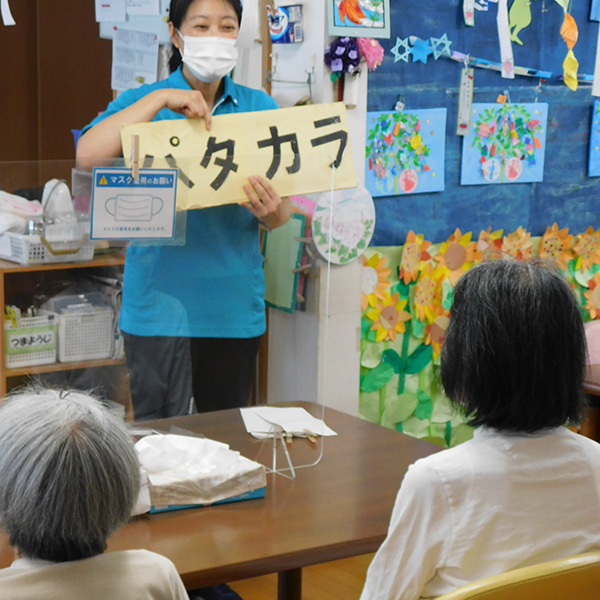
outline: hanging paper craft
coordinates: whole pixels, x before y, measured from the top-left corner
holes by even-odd
[[[509,12],[510,37],[512,41],[522,46],[523,43],[518,36],[520,32],[531,24],[532,16],[530,4],[531,4],[530,0],[514,0]]]
[[[332,36],[340,36],[390,38],[390,0],[327,0],[328,20],[328,33]]]
[[[471,126],[469,134],[463,141],[461,185],[538,182],[543,180],[543,174],[546,138],[547,111],[548,105],[544,103],[516,104],[483,104],[477,103],[472,105]]]
[[[590,141],[588,175],[591,177],[596,177],[600,176],[600,102],[598,100],[594,102]]]
[[[499,0],[498,4],[497,25],[500,49],[501,62],[502,66],[501,75],[504,78],[514,79],[515,75],[514,70],[514,62],[511,39],[507,4],[507,0]]]
[[[364,187],[358,185],[355,189],[322,193],[318,199],[312,221],[312,235],[317,249],[321,256],[335,264],[346,264],[361,256],[368,245],[373,235],[375,223],[375,208],[372,197]]]
[[[373,196],[383,196],[440,191],[444,190],[444,171],[446,116],[446,108],[410,110],[398,112],[367,112],[367,136],[365,185]]]

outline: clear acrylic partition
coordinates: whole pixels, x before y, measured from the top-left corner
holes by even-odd
[[[130,420],[132,416],[122,339],[114,315],[118,315],[123,268],[127,246],[184,245],[190,212],[176,209],[172,235],[155,240],[151,231],[146,238],[138,231],[130,237],[120,231],[114,240],[110,233],[98,236],[92,225],[92,171],[77,168],[74,160],[0,162],[0,191],[43,201],[45,214],[26,215],[23,229],[0,234],[1,287],[3,308],[9,307],[1,340],[5,352],[1,396],[31,383],[95,391],[112,408]],[[324,399],[327,382],[328,330],[331,262],[323,258],[328,252],[327,245],[319,247],[302,230],[300,235],[292,235],[291,241],[301,242],[304,258],[300,266],[291,263],[299,256],[289,256],[289,268],[305,278],[302,307],[294,312],[268,307],[272,319],[289,332],[309,324],[312,329],[303,331],[307,338],[302,344],[290,344],[283,355],[269,353],[269,365],[256,370],[262,373],[278,368],[282,373],[300,364],[311,364],[313,372],[308,374],[312,384],[283,400],[314,401],[311,414],[324,422]],[[262,463],[271,471],[294,478],[297,470],[316,465],[324,455],[324,438],[313,426],[293,432],[263,418],[267,430],[257,437],[256,455],[246,457]],[[83,294],[86,302],[94,305],[95,318],[81,331],[53,320],[52,314],[58,311],[61,298]],[[325,234],[334,227],[333,189],[342,185],[336,179],[336,168],[330,167],[326,187],[298,194],[319,207],[319,227]],[[52,202],[60,204],[57,183],[68,188],[73,210],[71,215],[52,210]],[[97,169],[127,169],[123,160],[108,159],[97,163]],[[83,339],[102,337],[106,343],[87,350]],[[115,198],[110,211],[117,221],[123,218]],[[336,156],[321,155],[312,158],[330,166]],[[268,283],[269,292],[277,299],[279,280]],[[278,156],[281,169],[285,168],[293,156]],[[191,169],[185,159],[177,159],[180,171]],[[282,399],[267,393],[267,404],[279,403]],[[311,164],[304,166],[307,180],[311,181]],[[261,243],[268,246],[272,232],[267,232]],[[16,322],[12,306],[20,310],[20,321]],[[67,336],[75,354],[68,355]],[[256,384],[253,397],[262,401]],[[290,286],[289,277],[284,277],[287,295]],[[298,356],[298,347],[303,347],[305,356]],[[66,263],[75,268],[61,269]],[[141,164],[143,174],[148,167]],[[155,163],[151,169],[163,167]]]

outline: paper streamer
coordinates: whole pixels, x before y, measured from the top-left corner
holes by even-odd
[[[463,13],[465,25],[470,26],[474,26],[474,20],[475,0],[463,0]]]
[[[579,64],[572,50],[578,39],[578,31],[576,23],[574,19],[569,13],[565,11],[563,23],[561,27],[560,34],[568,48],[568,52],[563,63],[564,82],[571,90],[576,91],[578,86],[577,74]]]
[[[244,0],[243,5],[244,5],[242,22],[240,28],[236,44],[237,47],[241,49],[253,47],[255,43],[260,37],[259,3],[259,0]]]
[[[510,30],[508,13],[507,0],[499,0],[498,5],[497,23],[502,67],[501,74],[502,78],[507,78],[514,79],[515,75],[514,70],[514,60],[510,35]]]
[[[8,0],[0,0],[0,14],[1,12],[3,22],[5,26],[12,26],[17,25],[11,13],[9,5]]]

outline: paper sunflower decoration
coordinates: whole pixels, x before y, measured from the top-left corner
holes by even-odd
[[[593,227],[589,226],[585,233],[579,234],[577,236],[575,245],[573,249],[574,254],[577,258],[575,265],[575,269],[585,271],[591,269],[593,265],[600,265],[600,230],[594,231]]]
[[[403,250],[399,271],[399,279],[403,280],[406,285],[411,281],[416,281],[419,275],[419,271],[424,267],[424,262],[429,260],[433,257],[427,251],[431,243],[424,240],[424,234],[415,235],[411,229],[408,234]]]
[[[391,273],[391,269],[385,267],[386,259],[376,253],[367,260],[363,254],[362,259],[363,265],[362,269],[361,290],[362,294],[361,299],[361,307],[364,312],[368,306],[375,307],[377,303],[377,299],[385,300],[385,290],[391,286],[390,282],[388,278]]]
[[[589,282],[589,289],[584,294],[586,301],[585,309],[589,312],[591,319],[597,319],[600,315],[600,273],[597,272]]]
[[[376,342],[387,340],[394,341],[398,333],[405,333],[405,322],[411,318],[410,314],[403,310],[407,303],[407,300],[400,301],[399,296],[399,292],[394,293],[392,297],[386,290],[385,293],[385,299],[377,301],[377,307],[367,313],[367,317],[374,322],[371,331],[376,331]]]
[[[454,286],[458,280],[473,264],[475,257],[475,250],[476,244],[471,241],[471,231],[462,235],[460,229],[457,228],[453,234],[440,247],[439,253],[435,258],[444,276],[448,278],[452,285]]]
[[[440,279],[442,274],[440,270],[434,270],[430,263],[421,272],[417,283],[415,287],[414,302],[415,310],[419,321],[424,322],[433,323],[437,315],[443,310],[441,304],[441,292]]]
[[[503,238],[502,250],[509,255],[520,261],[526,261],[530,259],[533,253],[532,242],[530,238],[531,234],[527,232],[521,227],[519,227],[516,232],[509,234]]]
[[[552,227],[548,227],[541,241],[540,252],[539,254],[540,258],[545,258],[553,260],[562,269],[567,269],[568,262],[573,258],[570,248],[573,240],[574,235],[569,235],[567,228],[560,230],[555,222]]]
[[[426,334],[425,344],[431,345],[434,359],[438,358],[441,352],[441,348],[445,340],[447,330],[449,323],[449,311],[444,311],[444,314],[439,315],[432,324],[428,325],[425,330]]]
[[[503,232],[502,230],[491,232],[491,226],[486,230],[482,230],[479,235],[479,238],[476,245],[475,260],[479,261],[484,258],[499,257],[501,252],[503,240],[502,236]]]

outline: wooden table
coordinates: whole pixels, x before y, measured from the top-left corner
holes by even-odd
[[[265,498],[208,507],[145,516],[128,524],[110,538],[108,551],[143,548],[165,555],[173,561],[187,588],[192,589],[272,573],[279,573],[279,599],[301,600],[301,567],[376,551],[385,537],[396,493],[408,466],[418,459],[440,451],[437,446],[367,422],[332,409],[325,409],[325,422],[340,435],[324,438],[324,457],[315,467],[297,469],[295,481],[279,475],[269,474]],[[235,409],[152,422],[153,427],[167,432],[172,425],[205,434],[209,438],[225,442],[248,458],[256,459],[261,448],[266,466],[271,456],[270,447],[246,433],[239,410]],[[305,439],[295,439],[289,448],[294,465],[307,464],[318,458],[319,448]],[[0,539],[0,567],[6,566],[13,560],[4,535]],[[311,403],[295,403],[319,417],[321,408]]]
[[[600,364],[596,364],[588,366],[583,386],[584,392],[589,395],[589,401],[586,407],[585,407],[580,429],[581,433],[600,442]]]

